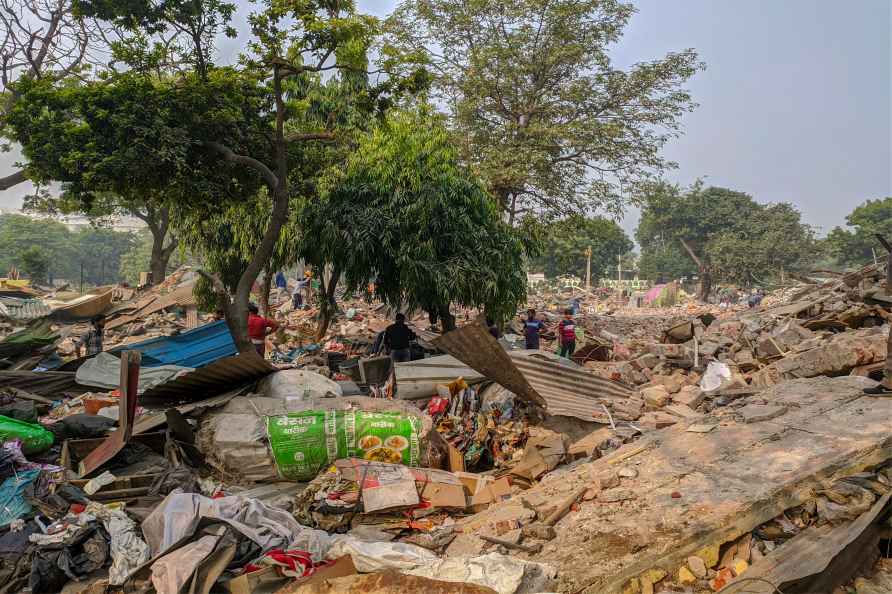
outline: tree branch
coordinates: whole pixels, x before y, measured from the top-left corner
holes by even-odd
[[[322,140],[331,141],[336,139],[335,133],[330,132],[319,132],[315,133],[296,133],[290,134],[285,137],[285,141],[294,142],[316,140]]]
[[[679,238],[680,242],[697,265],[698,267],[702,268],[703,265],[700,259],[696,255],[692,249],[683,238]]]
[[[0,191],[6,190],[13,187],[28,180],[28,177],[24,170],[20,170],[16,172],[0,179]]]
[[[223,283],[217,275],[209,272],[201,268],[197,268],[196,270],[199,274],[210,282],[216,294],[224,298],[227,303],[230,302],[229,293]]]
[[[222,155],[226,161],[250,167],[261,174],[272,192],[279,184],[279,178],[265,164],[258,160],[251,157],[234,153],[231,149],[220,143],[211,141],[207,141],[202,144],[208,148]]]

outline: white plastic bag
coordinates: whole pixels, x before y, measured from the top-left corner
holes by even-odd
[[[708,365],[707,369],[701,379],[700,384],[701,389],[705,392],[710,392],[718,389],[731,380],[732,374],[730,369],[727,364],[715,361],[711,361]]]
[[[429,565],[439,560],[438,556],[431,551],[415,545],[398,542],[365,542],[351,536],[336,536],[332,545],[326,554],[326,559],[333,560],[349,554],[358,572],[363,573],[382,571],[387,569],[408,570],[424,565]]]
[[[530,594],[549,591],[554,585],[555,569],[548,565],[526,561],[497,553],[491,553],[476,557],[456,557],[446,558],[404,572],[408,574],[449,582],[469,583],[491,588],[500,594]]]

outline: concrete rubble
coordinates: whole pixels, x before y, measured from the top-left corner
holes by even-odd
[[[864,396],[883,371],[892,316],[892,299],[882,291],[883,267],[869,266],[847,275],[769,292],[760,306],[696,304],[675,285],[652,291],[654,299],[575,287],[530,289],[529,303],[546,323],[539,350],[525,351],[520,319],[507,322],[496,340],[469,309],[457,311],[458,329],[442,336],[419,311],[407,316],[418,336],[410,361],[394,367],[380,348],[380,335],[394,315],[380,304],[339,296],[338,315],[320,336],[314,301],[295,309],[288,294],[272,294],[268,313],[280,326],[267,340],[267,356],[239,355],[225,324],[199,308],[192,294],[197,275],[184,267],[153,288],[100,287],[84,295],[30,289],[22,297],[0,296],[0,470],[0,592],[179,593],[390,593],[407,592],[647,594],[665,592],[752,594],[795,591],[872,594],[889,591],[888,543],[892,540],[892,399]],[[555,326],[568,304],[576,310],[578,349],[570,360],[557,356]],[[75,346],[91,317],[106,315],[103,354],[78,358]]]

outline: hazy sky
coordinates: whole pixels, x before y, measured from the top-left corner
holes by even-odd
[[[892,2],[882,0],[636,0],[638,11],[612,54],[618,66],[654,58],[671,51],[694,47],[708,67],[688,85],[700,107],[684,118],[684,136],[667,147],[666,156],[680,165],[668,177],[685,185],[702,176],[709,183],[748,192],[761,202],[790,201],[799,207],[807,221],[825,231],[843,222],[845,214],[865,199],[892,195]],[[392,10],[397,0],[358,0],[361,10],[383,16]],[[19,187],[0,194],[0,207],[17,207],[26,188]],[[638,213],[629,212],[622,224],[630,233],[634,230]],[[12,158],[0,154],[0,173],[5,173]],[[237,0],[245,11],[247,0]]]

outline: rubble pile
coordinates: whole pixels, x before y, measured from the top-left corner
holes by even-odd
[[[499,333],[480,324],[478,311],[460,311],[457,330],[440,335],[422,312],[408,316],[418,338],[408,362],[394,363],[381,350],[381,335],[394,315],[382,305],[339,295],[337,316],[321,337],[314,303],[295,309],[288,294],[274,295],[267,314],[279,324],[267,337],[266,357],[238,353],[225,322],[199,311],[192,295],[195,273],[184,268],[148,291],[105,288],[85,296],[28,294],[48,310],[2,297],[0,395],[0,592],[150,593],[453,592],[515,594],[558,592],[621,594],[684,593],[767,594],[796,587],[837,594],[848,588],[872,594],[887,581],[883,561],[875,566],[892,506],[892,399],[864,396],[885,363],[892,298],[883,291],[883,268],[871,266],[828,282],[787,288],[768,295],[760,306],[695,304],[673,285],[638,296],[575,287],[532,290],[529,301],[546,325],[539,350],[525,350],[522,326],[512,320]],[[569,360],[557,355],[555,326],[568,306],[576,311],[578,349]],[[107,316],[101,353],[79,358],[76,347],[95,311]]]

